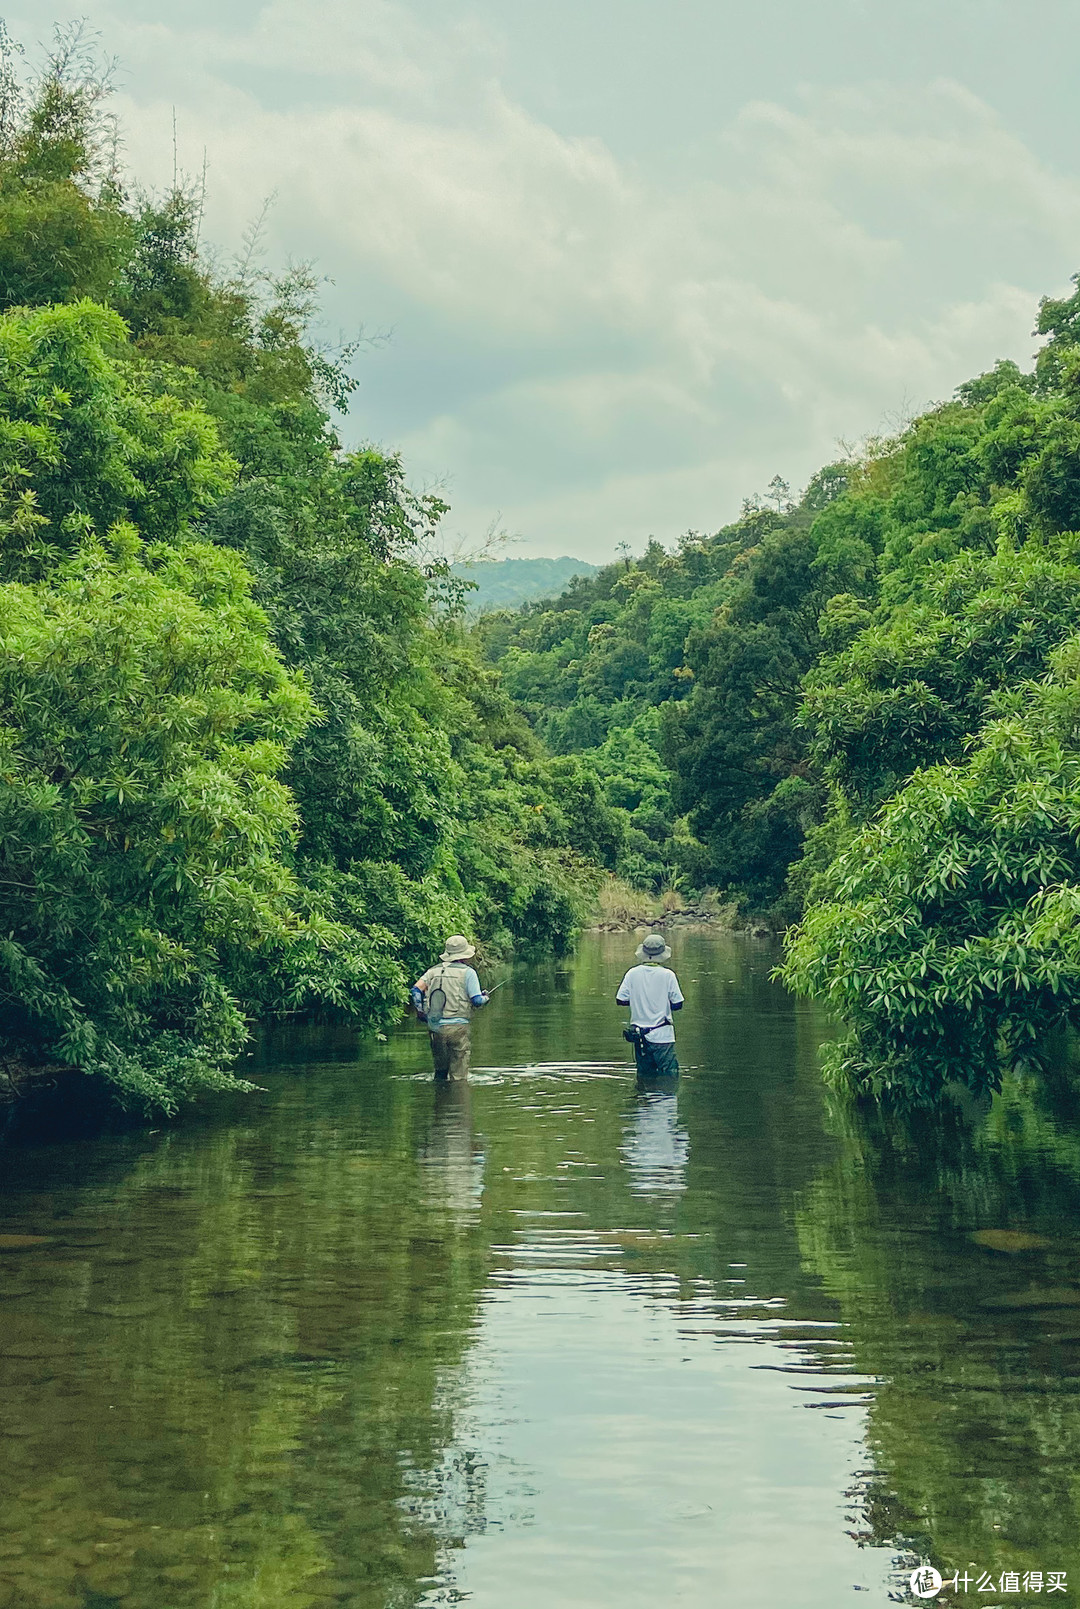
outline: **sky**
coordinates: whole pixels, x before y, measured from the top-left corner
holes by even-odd
[[[612,0],[170,0],[51,0],[57,22],[84,16],[118,66],[116,99],[130,172],[148,189],[170,183],[175,149],[182,172],[207,171],[206,234],[227,266],[270,197],[260,244],[267,269],[309,260],[325,278],[323,338],[372,337],[353,362],[359,383],[342,435],[401,451],[411,483],[447,498],[446,542],[475,551],[490,530],[508,533],[507,555],[608,559],[616,546],[717,530],[778,473],[794,487],[867,436],[889,432],[1004,356],[1029,365],[1039,296],[1062,294],[1080,265],[1080,98],[1075,94],[1080,8],[1068,0]],[[41,0],[14,0],[7,27],[32,53],[49,32]]]

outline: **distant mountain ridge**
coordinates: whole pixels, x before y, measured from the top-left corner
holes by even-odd
[[[453,565],[453,573],[460,578],[474,583],[477,589],[467,594],[466,606],[469,613],[474,614],[499,609],[513,609],[528,601],[560,594],[572,576],[579,574],[595,575],[600,567],[565,555],[557,558],[511,558],[500,560],[486,560]]]

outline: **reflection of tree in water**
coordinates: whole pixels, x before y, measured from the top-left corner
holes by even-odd
[[[385,1084],[360,1098],[348,1089],[349,1122],[338,1122],[333,1080],[355,1082],[355,1069],[323,1067],[316,1080],[297,1080],[254,1125],[181,1130],[127,1170],[121,1161],[92,1185],[42,1166],[34,1193],[8,1198],[25,1204],[24,1230],[50,1235],[47,1243],[0,1250],[0,1360],[6,1386],[0,1404],[0,1606],[4,1609],[163,1609],[317,1609],[343,1603],[369,1609],[415,1604],[451,1549],[483,1520],[483,1470],[455,1445],[454,1376],[467,1346],[488,1252],[460,1205],[480,1184],[463,1112],[443,1108],[426,1134],[415,1134],[410,1093]]]
[[[677,1094],[673,1090],[639,1081],[636,1104],[630,1117],[621,1148],[633,1192],[645,1195],[675,1195],[685,1191],[690,1146],[687,1131],[678,1124]]]
[[[879,1471],[862,1494],[868,1538],[930,1557],[943,1572],[975,1562],[997,1582],[1003,1571],[1066,1570],[1072,1592],[1080,1581],[1080,1388],[1080,1142],[1074,1093],[1013,1083],[970,1128],[952,1116],[874,1126],[848,1119],[844,1154],[805,1192],[797,1222],[804,1260],[840,1299],[858,1370],[881,1380],[869,1416],[869,1439]],[[1044,1601],[1021,1593],[1009,1602]]]

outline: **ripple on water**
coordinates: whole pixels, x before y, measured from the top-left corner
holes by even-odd
[[[744,942],[676,934],[676,963],[689,997],[679,1028],[680,1060],[698,1073],[662,1095],[638,1090],[611,999],[633,945],[617,934],[506,989],[476,1026],[474,1079],[465,1087],[434,1086],[424,1037],[408,1029],[383,1047],[310,1028],[268,1041],[253,1102],[228,1100],[158,1137],[106,1138],[14,1157],[0,1190],[0,1289],[0,1607],[8,1609],[193,1609],[262,1604],[278,1609],[468,1602],[471,1609],[549,1609],[550,1604],[831,1609],[858,1583],[887,1603],[897,1538],[914,1515],[933,1515],[931,1543],[971,1558],[1022,1521],[1031,1558],[1065,1568],[1079,1438],[1063,1385],[1077,1370],[1071,1153],[1061,1145],[1059,1190],[1024,1176],[1022,1126],[1001,1175],[967,1152],[953,1174],[912,1178],[926,1158],[905,1153],[894,1168],[823,1126],[817,1018],[746,963]],[[967,1503],[949,1509],[951,1469],[971,1469]]]

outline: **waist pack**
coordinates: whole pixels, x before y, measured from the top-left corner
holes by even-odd
[[[672,1025],[671,1018],[669,1017],[656,1024],[647,1027],[631,1024],[623,1028],[623,1039],[636,1046],[647,1043],[647,1035],[661,1027]]]

